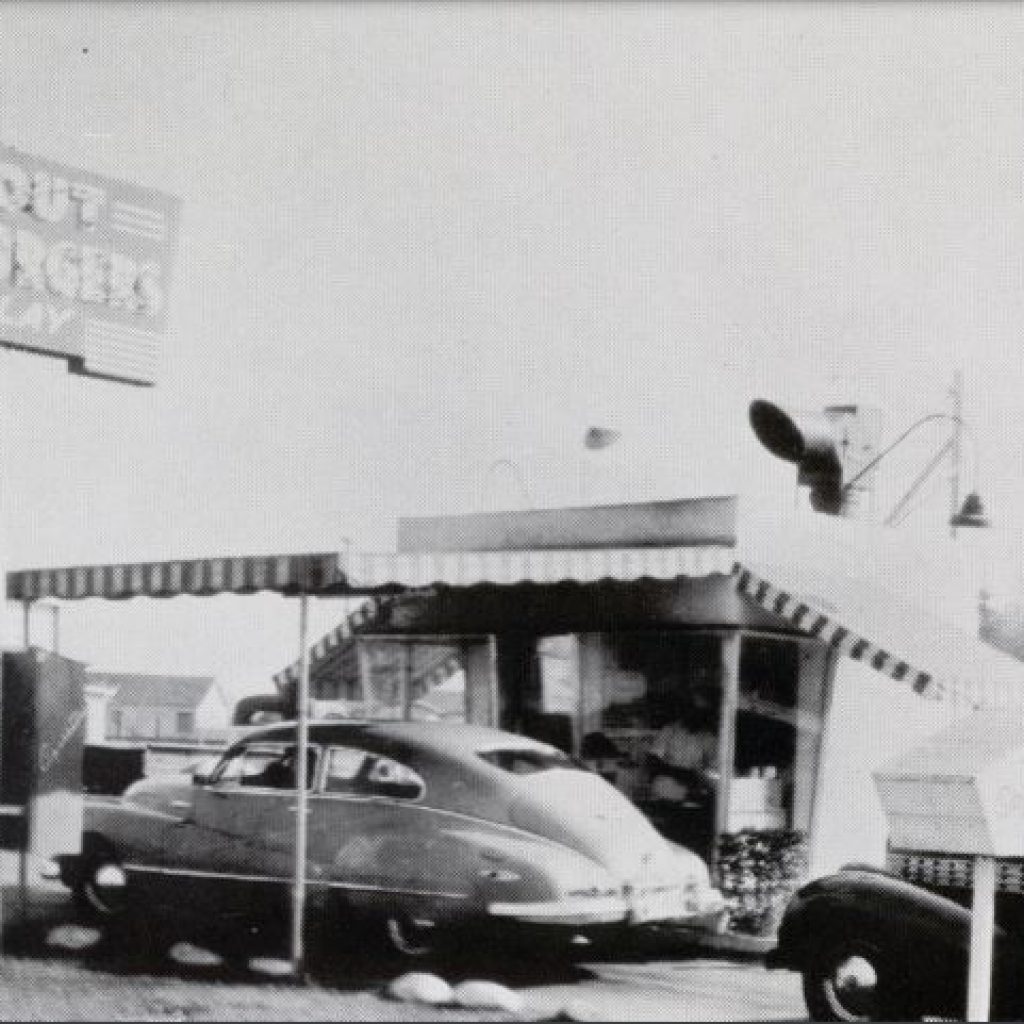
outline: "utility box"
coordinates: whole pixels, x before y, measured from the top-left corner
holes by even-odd
[[[0,823],[0,849],[21,850],[41,858],[80,851],[83,820],[82,765],[86,721],[85,698],[85,665],[34,647],[25,651],[2,654],[0,697]]]
[[[997,708],[975,711],[875,772],[874,779],[888,820],[890,844],[898,849],[1007,858],[1024,858],[1024,709]]]

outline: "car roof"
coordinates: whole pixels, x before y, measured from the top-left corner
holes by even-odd
[[[359,738],[395,742],[447,757],[471,756],[482,750],[513,747],[520,749],[550,750],[550,746],[523,736],[480,725],[445,722],[340,720],[316,720],[309,723],[309,742],[319,744],[341,744],[357,742]],[[296,722],[286,722],[252,730],[237,742],[270,741],[295,741]]]

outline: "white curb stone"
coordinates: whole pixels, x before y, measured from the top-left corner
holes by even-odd
[[[97,944],[101,938],[101,932],[97,929],[71,924],[53,927],[47,934],[45,943],[49,946],[69,950],[80,950],[89,948]]]
[[[211,951],[188,942],[176,942],[168,952],[169,958],[182,965],[196,967],[216,967],[223,964],[223,958]]]
[[[483,980],[467,980],[455,986],[453,992],[455,1003],[461,1007],[475,1009],[492,1009],[503,1010],[512,1014],[521,1014],[525,1007],[524,1000],[518,993],[503,985]]]
[[[454,1002],[453,988],[445,981],[436,975],[422,972],[411,972],[392,980],[386,988],[387,996],[398,1001],[422,1003],[429,1005],[448,1005]]]

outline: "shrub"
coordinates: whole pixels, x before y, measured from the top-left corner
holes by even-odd
[[[745,831],[722,835],[719,841],[717,863],[719,885],[727,905],[727,929],[734,932],[757,935],[770,935],[775,932],[788,899],[806,876],[807,866],[807,846],[805,834],[798,831],[773,830],[769,831]]]

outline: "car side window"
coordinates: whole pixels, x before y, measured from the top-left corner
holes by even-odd
[[[294,789],[296,785],[296,747],[291,744],[253,744],[238,751],[224,761],[214,774],[213,781],[215,785],[235,785],[249,788]],[[316,775],[317,751],[309,748],[307,766],[307,787],[312,788]]]
[[[390,758],[354,748],[333,747],[329,750],[323,790],[328,793],[362,796],[377,796],[413,800],[418,799],[425,791],[425,785],[420,775],[411,768]]]

